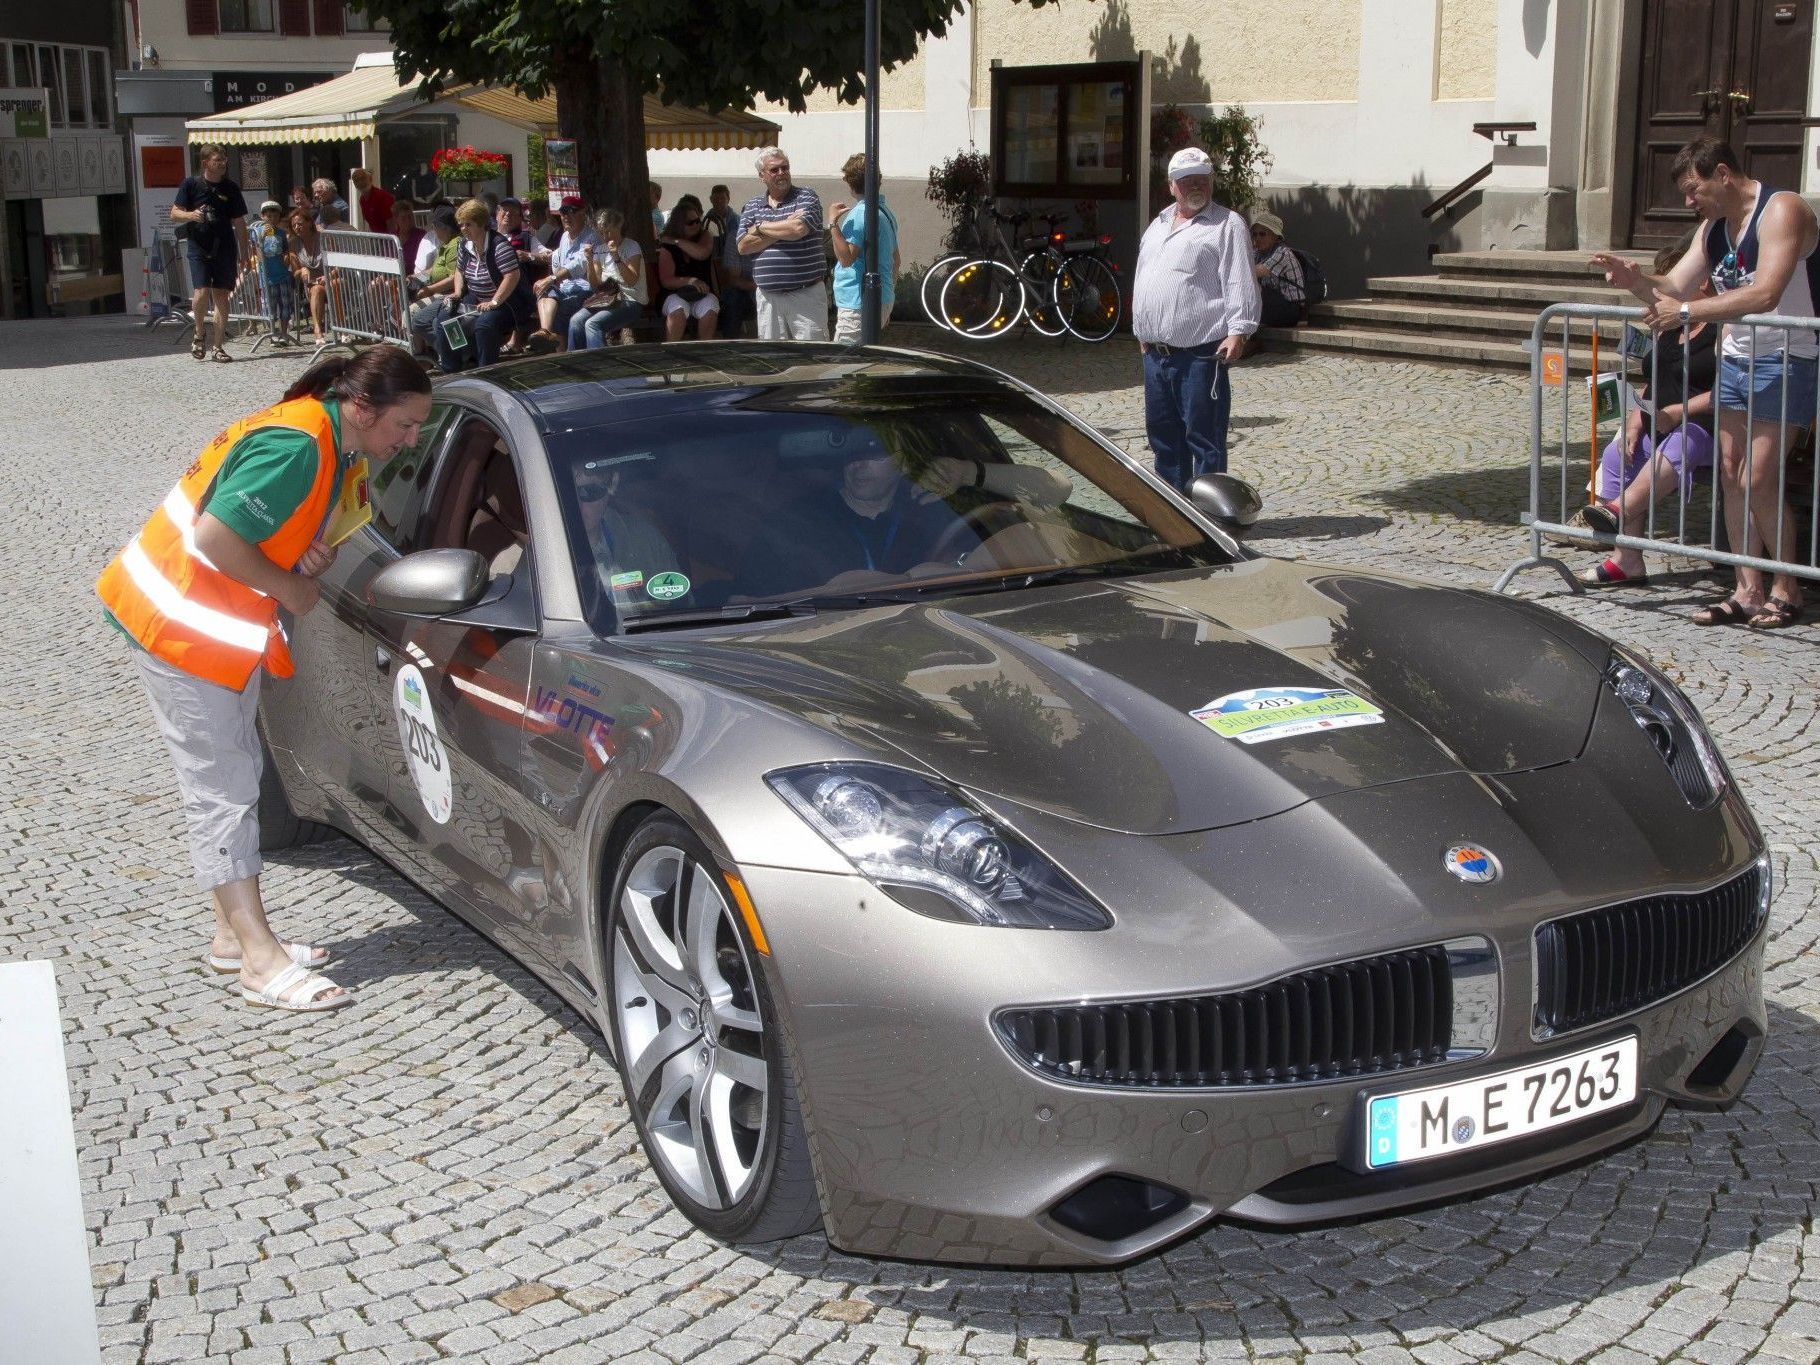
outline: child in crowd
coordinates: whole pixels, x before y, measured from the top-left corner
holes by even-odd
[[[268,199],[261,204],[259,221],[250,234],[259,257],[263,288],[274,346],[289,346],[295,343],[289,328],[295,311],[292,271],[296,268],[291,236],[283,224],[283,208],[277,201]]]

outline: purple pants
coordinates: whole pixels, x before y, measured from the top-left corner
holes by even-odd
[[[1670,432],[1660,443],[1661,453],[1678,475],[1683,496],[1692,491],[1695,470],[1712,467],[1713,461],[1713,436],[1697,425],[1683,425]],[[1598,494],[1601,500],[1615,503],[1625,487],[1649,464],[1652,453],[1652,443],[1647,427],[1639,442],[1636,454],[1629,461],[1622,458],[1622,433],[1605,447],[1601,460]]]

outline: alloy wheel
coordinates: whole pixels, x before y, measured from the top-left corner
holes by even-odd
[[[728,1210],[750,1191],[765,1156],[770,1112],[765,1023],[754,984],[755,969],[718,877],[683,849],[659,844],[640,855],[623,880],[613,943],[614,1000],[627,1089],[653,1155],[676,1186],[707,1210]]]

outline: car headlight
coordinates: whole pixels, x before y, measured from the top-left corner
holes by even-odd
[[[1606,684],[1649,738],[1689,805],[1700,811],[1712,805],[1724,791],[1730,778],[1702,720],[1687,697],[1653,665],[1621,648],[1614,648],[1605,675]]]
[[[773,790],[870,880],[909,909],[936,918],[988,926],[1096,931],[1111,927],[1111,917],[1053,862],[945,784],[884,764],[841,763],[780,770],[766,776]]]

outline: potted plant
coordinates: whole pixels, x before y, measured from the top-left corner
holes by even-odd
[[[1165,168],[1174,153],[1191,144],[1200,145],[1213,162],[1212,201],[1245,215],[1258,203],[1263,178],[1274,162],[1260,138],[1260,121],[1237,104],[1198,119],[1176,104],[1167,104],[1153,111],[1151,124],[1152,186],[1152,212],[1158,211],[1170,201]]]
[[[949,231],[945,240],[946,248],[951,251],[971,251],[978,245],[973,239],[980,204],[991,193],[991,165],[989,155],[975,147],[970,147],[949,157],[929,170],[926,197],[940,208],[949,221]]]
[[[484,151],[470,145],[440,149],[432,154],[429,165],[433,173],[447,185],[465,185],[463,193],[470,198],[473,194],[476,185],[506,175],[510,159],[504,154]]]

